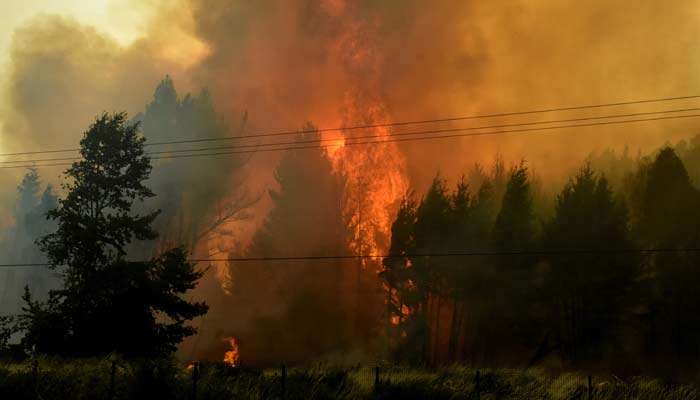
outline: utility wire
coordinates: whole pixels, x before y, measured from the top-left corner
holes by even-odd
[[[695,99],[700,98],[700,95],[691,95],[689,96],[684,96],[638,100],[577,106],[543,109],[500,113],[482,114],[475,115],[443,118],[396,122],[383,124],[373,124],[305,130],[294,130],[223,137],[214,137],[195,139],[155,142],[145,143],[145,146],[153,146],[217,141],[291,135],[318,132],[343,131],[361,129],[435,123],[450,122],[477,119],[523,115],[556,112],[580,110],[609,107],[673,101]],[[0,157],[26,155],[56,153],[73,152],[80,151],[79,147],[69,149],[42,150],[0,154]]]
[[[625,248],[623,249],[604,249],[542,250],[502,251],[449,252],[443,253],[411,253],[398,255],[392,254],[367,254],[345,255],[311,256],[252,257],[214,258],[188,259],[189,262],[249,262],[272,261],[302,261],[325,260],[364,259],[386,259],[432,257],[480,257],[503,256],[550,256],[573,255],[593,255],[646,254],[699,253],[700,248],[651,248],[647,249],[633,248]],[[20,263],[16,264],[0,264],[0,267],[48,267],[53,265],[49,263]],[[151,262],[149,261],[128,261],[134,263]]]
[[[477,130],[515,127],[570,122],[575,122],[652,115],[678,113],[694,111],[700,111],[700,107],[692,108],[666,110],[636,113],[597,116],[577,118],[539,121],[508,124],[480,126],[460,128],[451,128],[436,130],[428,130],[409,132],[400,132],[359,136],[350,136],[342,138],[325,138],[279,142],[210,147],[204,148],[184,149],[144,152],[148,155],[171,154],[218,150],[238,149],[293,145],[304,144],[328,142],[336,142],[339,140],[347,140],[381,138],[401,136]],[[7,164],[66,161],[78,161],[83,157],[65,157],[63,158],[56,158],[24,160],[0,161],[0,165]]]
[[[443,134],[438,136],[404,137],[396,138],[396,136],[408,136],[422,134],[456,132],[468,130],[473,128],[456,128],[415,132],[410,132],[367,136],[378,139],[390,138],[383,140],[373,140],[348,142],[351,138],[346,138],[343,144],[336,143],[305,146],[297,146],[244,150],[223,151],[217,152],[179,155],[169,155],[151,158],[152,160],[186,158],[238,154],[256,153],[261,152],[325,148],[332,147],[342,147],[355,145],[378,144],[397,142],[432,140],[461,137],[484,136],[511,133],[517,133],[572,128],[612,125],[641,122],[657,121],[700,117],[699,113],[686,115],[615,121],[610,121],[580,124],[540,127],[484,132]],[[5,166],[0,166],[0,169],[25,168],[34,168],[54,166],[65,166],[72,165],[72,163],[53,163],[37,165],[32,164]],[[327,139],[336,142],[342,138],[336,139]],[[319,143],[323,140],[316,140],[315,143]]]

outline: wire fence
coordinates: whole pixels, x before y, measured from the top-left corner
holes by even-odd
[[[310,367],[288,367],[284,365],[264,370],[244,367],[232,367],[222,362],[202,362],[183,366],[171,361],[153,361],[129,362],[113,359],[65,362],[35,359],[25,363],[0,365],[0,398],[45,400],[60,399],[142,399],[147,398],[187,400],[250,399],[328,399],[332,398],[361,399],[427,398],[434,399],[542,399],[562,400],[653,399],[700,399],[700,386],[665,383],[655,379],[637,377],[624,380],[611,376],[565,373],[554,375],[535,369],[478,369],[456,366],[434,369],[428,369],[391,365],[377,366],[359,365],[351,367],[318,366]]]

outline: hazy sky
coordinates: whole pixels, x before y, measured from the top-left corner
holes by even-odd
[[[134,1],[130,0],[0,0],[0,85],[5,86],[10,62],[10,51],[14,33],[19,28],[31,22],[33,18],[48,15],[58,15],[70,18],[81,24],[92,26],[101,33],[114,40],[122,46],[126,46],[145,34],[148,21],[151,15],[149,11],[154,3],[149,0]],[[3,150],[2,136],[12,136],[3,130],[3,122],[0,117],[0,153]]]
[[[234,121],[243,109],[249,112],[249,128],[261,131],[290,129],[310,120],[325,128],[369,118],[403,121],[688,95],[700,88],[700,19],[696,0],[677,0],[672,8],[659,1],[559,1],[503,0],[495,2],[435,0],[427,8],[422,0],[389,1],[325,0],[0,0],[0,76],[0,83],[13,82],[3,87],[0,111],[0,152],[31,148],[61,148],[76,142],[95,114],[105,110],[141,111],[152,95],[154,86],[167,74],[173,77],[180,92],[209,88],[218,110]],[[420,188],[428,184],[437,169],[457,177],[476,161],[488,162],[497,151],[510,160],[528,159],[543,174],[577,166],[589,151],[629,146],[645,150],[695,134],[696,120],[683,120],[532,135],[509,135],[407,144],[401,148],[409,161],[410,176]],[[696,105],[690,102],[619,109],[610,112],[654,111]],[[41,14],[68,15],[72,20],[32,18]],[[12,37],[20,50],[9,60]],[[14,76],[6,73],[8,63],[12,62]]]
[[[135,9],[131,1],[125,0],[3,0],[0,15],[0,53],[3,63],[7,61],[8,47],[11,41],[13,31],[27,21],[38,14],[58,14],[70,16],[81,22],[89,24],[110,35],[121,43],[125,44],[138,37],[143,27],[145,16],[142,9]]]

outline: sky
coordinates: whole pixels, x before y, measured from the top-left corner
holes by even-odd
[[[111,37],[121,45],[126,46],[143,34],[148,15],[145,7],[135,7],[136,3],[129,0],[0,0],[0,53],[0,77],[5,76],[9,67],[10,57],[10,48],[15,30],[40,15],[61,15],[74,19],[80,23],[93,26],[103,33]],[[4,135],[0,134],[0,152],[2,152],[2,139]],[[2,120],[0,120],[0,129],[2,129]],[[0,82],[4,84],[1,77]]]
[[[142,9],[134,8],[132,1],[116,0],[3,0],[2,13],[0,13],[0,56],[5,61],[8,54],[8,50],[14,30],[38,14],[58,14],[70,16],[81,22],[99,27],[99,30],[109,34],[122,44],[127,44],[142,34],[146,16]]]

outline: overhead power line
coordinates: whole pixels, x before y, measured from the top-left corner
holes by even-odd
[[[538,121],[507,124],[493,125],[458,128],[449,128],[437,130],[428,130],[408,132],[400,132],[359,136],[348,136],[341,138],[325,138],[279,142],[249,144],[228,146],[219,146],[203,148],[169,150],[144,152],[148,155],[171,154],[219,150],[224,150],[267,147],[329,142],[336,142],[341,139],[346,140],[380,138],[413,135],[452,132],[514,127],[538,125],[569,122],[576,122],[607,119],[652,115],[678,113],[694,111],[700,111],[700,107],[690,108],[623,114],[618,114],[576,118]],[[0,165],[7,164],[23,164],[41,162],[76,161],[83,159],[80,157],[64,157],[58,158],[20,160],[0,161]]]
[[[223,137],[214,137],[155,142],[146,143],[145,146],[152,146],[195,143],[216,141],[233,140],[302,134],[306,133],[340,131],[386,127],[391,127],[420,124],[451,122],[478,119],[558,112],[582,110],[609,107],[632,105],[683,100],[698,99],[700,95],[684,96],[635,100],[619,102],[542,109],[499,113],[492,113],[453,117],[397,122],[381,124],[372,124],[304,130],[292,130]],[[76,152],[80,150],[79,148],[69,148],[65,149],[41,150],[0,154],[1,157],[42,154]]]
[[[635,248],[626,248],[622,249],[584,249],[562,250],[545,249],[537,250],[495,251],[446,252],[442,253],[413,253],[397,255],[393,254],[367,254],[345,255],[310,256],[251,257],[211,258],[189,259],[188,262],[254,262],[277,261],[297,261],[363,259],[386,259],[432,257],[481,257],[504,256],[553,256],[576,255],[610,255],[633,254],[646,254],[700,253],[700,248],[651,248],[647,249]],[[0,267],[51,267],[50,263],[11,263],[9,264],[0,264]],[[144,263],[149,261],[127,261],[134,263]]]
[[[700,114],[691,114],[687,115],[613,121],[609,121],[579,124],[550,126],[483,132],[459,133],[451,133],[474,129],[472,128],[455,128],[414,132],[408,132],[380,135],[372,135],[365,137],[357,137],[329,139],[322,139],[311,141],[319,145],[295,146],[242,150],[237,146],[223,146],[216,149],[237,149],[233,150],[203,153],[176,155],[168,155],[150,158],[154,160],[218,156],[222,155],[245,154],[263,152],[309,149],[317,149],[333,147],[341,147],[357,145],[380,144],[399,142],[433,140],[462,137],[485,136],[512,133],[518,133],[573,128],[614,125],[642,122],[669,120],[700,117]],[[30,164],[5,166],[0,166],[0,169],[25,168],[34,168],[56,166],[67,166],[73,163],[31,164],[31,161],[25,161]],[[413,137],[402,137],[407,136],[440,133],[442,135]],[[359,138],[371,138],[380,140],[352,141]],[[343,144],[335,143],[341,139],[345,140]],[[325,141],[335,142],[328,144],[321,144]]]

